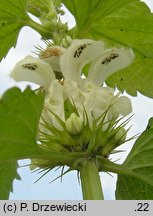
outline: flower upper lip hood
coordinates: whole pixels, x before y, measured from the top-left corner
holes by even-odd
[[[60,64],[60,58],[66,50],[65,48],[58,46],[52,46],[54,47],[49,47],[45,50],[43,51],[39,54],[39,58],[43,60],[47,63],[49,63],[53,70],[56,71],[61,71]]]
[[[51,81],[55,79],[55,76],[53,70],[48,63],[47,63],[40,59],[32,57],[31,55],[27,56],[22,60],[17,63],[11,73],[11,77],[15,79],[17,81],[27,81],[35,83],[46,88],[46,89],[49,88]]]
[[[119,49],[113,48],[111,49],[107,49],[103,54],[103,55],[93,61],[89,70],[88,78],[98,85],[102,85],[103,82],[113,73],[125,68],[131,64],[134,58],[134,54],[132,50],[133,49],[127,48],[125,49],[121,48]]]

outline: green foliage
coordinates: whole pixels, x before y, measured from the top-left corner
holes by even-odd
[[[122,91],[126,90],[131,95],[136,96],[138,91],[149,97],[153,97],[153,20],[153,16],[146,4],[138,0],[82,0],[52,0],[37,1],[35,0],[0,0],[0,60],[5,57],[11,47],[15,47],[20,30],[24,26],[30,26],[41,34],[43,38],[51,39],[56,43],[66,36],[67,26],[62,24],[56,13],[63,13],[60,10],[60,4],[62,1],[74,16],[76,20],[76,27],[70,30],[69,34],[73,35],[77,38],[88,38],[105,41],[108,47],[130,47],[134,50],[135,57],[134,61],[129,67],[117,72],[108,78],[106,82],[110,87],[116,87]],[[44,98],[44,92],[40,90],[38,91],[33,91],[28,88],[23,92],[16,88],[12,88],[6,92],[0,100],[0,199],[8,199],[10,193],[13,189],[12,184],[14,179],[20,179],[17,170],[17,160],[28,158],[32,159],[33,165],[44,169],[51,169],[57,166],[62,166],[66,165],[72,168],[76,159],[87,157],[86,153],[80,152],[55,151],[58,143],[48,142],[48,148],[41,149],[37,144],[37,138],[39,119],[43,108]],[[153,199],[153,118],[151,118],[146,129],[137,140],[135,144],[123,165],[118,165],[111,162],[105,157],[99,157],[99,161],[105,160],[99,166],[99,171],[112,171],[119,174],[117,183],[116,196],[117,199]],[[42,24],[39,24],[30,19],[26,10],[39,18]],[[53,2],[56,4],[54,8]],[[61,139],[63,142],[63,134]]]
[[[27,24],[29,18],[26,12],[26,8],[27,0],[6,0],[8,1],[1,0],[0,3],[0,60],[4,57],[5,57],[7,53],[11,47],[15,47],[20,30],[23,26]]]
[[[121,0],[123,1],[115,0],[86,0],[82,1],[76,0],[64,0],[62,1],[74,16],[76,20],[77,27],[77,31],[76,38],[91,38],[95,39],[104,40],[108,45],[117,47],[120,46],[131,47],[134,51],[135,55],[135,59],[132,65],[125,69],[114,74],[107,80],[107,84],[112,87],[117,86],[121,91],[126,90],[130,95],[136,96],[138,91],[145,95],[149,97],[153,97],[153,78],[152,74],[153,62],[153,15],[145,4],[146,3],[141,2],[138,0]]]
[[[5,160],[13,159],[26,158],[31,155],[35,154],[37,145],[36,144],[36,140],[38,125],[39,120],[43,105],[44,93],[40,92],[36,94],[28,88],[22,93],[18,88],[14,88],[7,91],[3,96],[0,102],[0,123],[1,121],[0,128],[0,161]]]
[[[12,183],[14,179],[16,179],[20,180],[20,178],[17,172],[17,162],[15,161],[11,161],[7,162],[0,164],[0,200],[5,200],[9,198],[9,193],[14,191],[13,190]]]
[[[16,171],[17,165],[17,160],[24,158],[29,158],[37,154],[38,154],[36,142],[38,124],[43,105],[44,97],[44,92],[40,91],[36,93],[32,91],[28,87],[23,93],[17,88],[12,88],[5,93],[0,101],[0,199],[7,199],[11,190],[12,192],[12,183],[15,177],[19,179],[18,175]]]
[[[153,125],[152,118],[151,118],[146,129],[140,136],[137,140],[129,155],[128,156],[123,165],[124,170],[128,169],[127,174],[126,176],[126,171],[125,171],[124,175],[120,173],[118,179],[117,183],[116,196],[117,199],[128,200],[142,200],[140,199],[148,200],[152,200],[153,198]]]
[[[27,9],[27,0],[5,0],[7,1],[1,0],[0,3],[0,60],[8,54],[9,49],[16,46],[18,36],[20,31],[22,27],[27,26],[31,27],[32,28],[42,35],[43,38],[50,38],[52,34],[50,28],[49,30],[47,26],[44,26],[34,21],[28,16]]]
[[[56,11],[52,2],[52,0],[28,0],[28,11],[37,17],[39,17],[41,21],[42,20],[46,19],[46,21],[48,20],[52,20],[56,15]]]
[[[153,117],[149,119],[148,124],[146,128],[148,130],[153,128]]]

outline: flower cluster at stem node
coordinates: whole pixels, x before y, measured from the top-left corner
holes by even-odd
[[[93,155],[107,157],[114,151],[114,149],[125,142],[127,131],[125,127],[128,120],[123,121],[123,117],[126,116],[132,112],[132,106],[129,98],[118,93],[112,88],[104,86],[104,81],[112,74],[127,67],[133,62],[134,56],[132,49],[128,48],[110,48],[106,46],[104,42],[85,39],[80,40],[73,40],[71,44],[67,49],[59,46],[52,46],[48,47],[39,54],[39,58],[35,58],[31,56],[26,57],[15,65],[11,75],[16,81],[29,81],[44,87],[46,91],[46,94],[44,108],[39,126],[39,133],[38,135],[42,148],[56,152],[87,152]],[[56,73],[61,73],[62,75],[59,79]]]

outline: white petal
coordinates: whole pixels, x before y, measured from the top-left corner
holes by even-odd
[[[60,61],[61,54],[62,56],[63,54],[64,53],[66,49],[62,47],[58,46],[53,46],[51,47],[46,48],[43,52],[40,53],[39,58],[46,62],[47,63],[49,63],[54,71],[56,71],[61,72]]]
[[[132,50],[130,49],[118,49],[114,48],[112,49],[106,50],[104,54],[99,58],[93,62],[90,68],[88,76],[89,79],[98,85],[102,85],[102,84],[107,78],[109,76],[115,72],[116,72],[130,65],[132,62],[134,58],[134,54]]]
[[[75,105],[80,116],[83,117],[83,113],[84,109],[83,105],[86,99],[86,93],[81,90],[76,82],[71,80],[65,80],[64,82],[63,89],[64,99],[67,100],[65,99],[69,98],[70,102]]]
[[[100,41],[96,41],[84,39],[82,40],[74,40],[71,45],[65,52],[61,57],[60,65],[61,65],[62,72],[64,76],[66,79],[70,79],[75,81],[79,81],[81,79],[81,75],[83,67],[91,61],[95,59],[101,55],[104,51],[104,42]]]
[[[44,62],[43,60],[35,58],[31,56],[27,56],[22,60],[17,63],[14,68],[12,72],[11,71],[11,76],[14,80],[19,81],[27,81],[35,83],[46,88],[48,88],[51,82],[51,81],[55,79],[55,76],[53,71],[49,64]]]
[[[46,96],[45,103],[45,107],[47,107],[47,109],[51,111],[58,116],[61,120],[65,121],[64,108],[63,90],[62,86],[58,80],[53,80],[48,90],[48,92]],[[54,115],[50,112],[49,111],[44,113],[43,117],[44,116],[46,121],[47,121],[51,124],[53,124],[56,128],[61,129],[62,129],[58,121]]]
[[[95,91],[91,92],[90,93],[88,99],[86,103],[88,103],[88,105],[92,111],[92,116],[93,114],[94,118],[97,118],[103,114],[108,108],[111,104],[112,99],[114,96],[114,90],[112,88],[106,87],[102,87],[95,89]]]
[[[125,116],[131,113],[132,111],[132,106],[131,101],[128,97],[124,96],[120,96],[122,97],[119,97],[117,101],[116,101],[112,107],[112,108],[117,114],[121,114],[121,115]]]
[[[98,90],[98,88],[93,82],[92,83],[89,79],[85,78],[81,80],[80,80],[79,84],[79,88],[84,92],[87,93],[91,93],[89,92],[95,91],[96,87]]]

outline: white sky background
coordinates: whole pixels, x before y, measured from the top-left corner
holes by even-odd
[[[10,195],[10,199],[27,200],[34,199],[41,200],[45,199],[56,200],[66,199],[73,200],[82,199],[81,189],[78,183],[76,172],[70,173],[64,176],[62,184],[60,181],[60,179],[50,184],[48,183],[60,174],[59,171],[55,172],[51,172],[41,180],[38,183],[34,184],[38,177],[37,174],[30,174],[29,168],[25,167],[19,169],[19,173],[23,181],[14,180],[14,193]],[[40,35],[33,30],[28,27],[24,27],[19,35],[19,39],[15,50],[12,48],[7,56],[0,64],[0,70],[1,74],[0,81],[0,96],[7,89],[15,85],[20,86],[22,89],[26,84],[16,84],[9,76],[9,74],[16,62],[22,59],[28,55],[32,55],[31,51],[35,51],[35,45],[42,44],[40,40]],[[138,94],[138,97],[131,97],[133,108],[134,117],[132,119],[131,123],[133,126],[129,135],[130,136],[134,135],[144,130],[150,117],[153,116],[153,100]],[[104,191],[105,195],[105,199],[114,199],[114,195],[116,179],[116,176],[112,177],[106,174],[101,174],[101,178]],[[122,149],[126,149],[126,153],[116,156],[115,159],[121,158],[120,162],[122,162],[126,157],[132,146],[133,142],[131,142],[122,147]],[[145,2],[153,9],[153,0],[146,0]],[[72,24],[73,22],[73,18],[68,14],[65,18]]]

